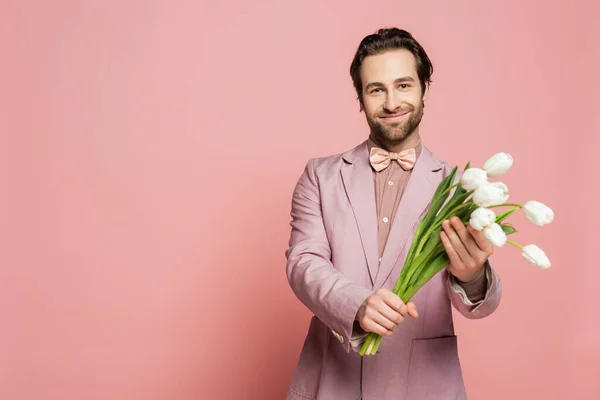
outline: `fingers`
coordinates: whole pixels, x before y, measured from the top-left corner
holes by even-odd
[[[467,251],[470,256],[476,256],[477,254],[482,252],[472,235],[471,235],[462,221],[458,217],[454,217],[450,220],[452,225],[461,242]]]
[[[470,233],[478,247],[484,252],[489,255],[493,252],[493,247],[491,243],[487,239],[482,231],[478,231],[469,225],[466,228],[469,234]]]
[[[418,312],[417,311],[416,306],[414,303],[410,302],[408,304],[407,302],[408,315],[409,315],[414,318],[418,318],[419,316]]]
[[[492,246],[490,242],[485,237],[484,231],[477,231],[469,224],[465,225],[458,217],[453,217],[450,221],[453,228],[460,239],[463,245],[471,256],[474,258],[479,258],[483,256],[491,254]]]
[[[369,308],[366,313],[364,318],[361,322],[361,325],[365,331],[369,332],[373,332],[383,336],[389,336],[393,331],[398,324],[389,319],[380,312],[375,308]],[[398,313],[397,315],[402,318]]]
[[[380,289],[377,293],[373,306],[374,310],[383,317],[394,324],[394,326],[404,321],[403,313],[404,315],[406,312],[406,307],[400,298],[392,292],[385,289]]]
[[[387,305],[397,312],[403,315],[409,314],[410,316],[415,318],[418,317],[418,313],[416,311],[416,307],[414,303],[410,302],[406,304],[396,295],[393,292],[382,289],[380,291]],[[409,304],[412,308],[412,314],[410,309]]]
[[[387,336],[391,335],[396,326],[404,322],[405,319],[403,315],[407,314],[414,318],[418,317],[414,303],[405,304],[399,297],[392,292],[386,289],[381,289],[366,300],[365,305],[365,309],[359,321],[362,328],[368,332],[373,332],[383,336]]]
[[[360,321],[359,321],[364,330],[368,332],[373,332],[383,336],[389,336],[402,316],[387,305],[382,297],[381,291],[378,291],[368,298],[365,305],[365,310]]]
[[[465,246],[467,240],[463,241],[463,237],[467,230],[459,219],[452,217],[448,222],[444,221],[443,226],[444,231],[453,247],[460,258],[462,262],[466,264],[471,257],[471,255]],[[458,223],[455,221],[458,220]]]
[[[360,324],[361,326],[365,332],[370,332],[375,333],[382,336],[389,336],[393,332],[384,327],[380,325],[371,319],[366,318],[362,320],[361,319]]]
[[[443,231],[440,232],[440,237],[450,261],[449,272],[458,279],[464,282],[471,281],[474,276],[484,264],[491,252],[483,250],[479,245],[477,240],[487,240],[482,232],[475,231],[472,227],[465,227],[462,221],[455,216],[450,219],[443,222]],[[484,238],[479,238],[480,234]]]
[[[391,332],[392,331],[396,328],[397,324],[401,322],[399,320],[399,318],[402,322],[404,318],[401,315],[397,314],[393,319],[395,320],[391,320],[381,313],[374,313],[373,317],[372,315],[372,320],[380,326]]]
[[[383,304],[381,308],[377,310],[379,313],[387,319],[391,321],[396,325],[401,323],[405,320],[403,316],[406,312],[404,314],[399,312],[399,311],[393,309],[389,306],[387,304]]]
[[[403,315],[407,313],[407,308],[403,301],[396,295],[393,292],[383,289],[378,292],[385,303],[394,310]]]
[[[456,252],[445,231],[441,231],[440,233],[440,237],[450,261],[451,265],[458,266],[463,266],[461,259],[457,252]]]

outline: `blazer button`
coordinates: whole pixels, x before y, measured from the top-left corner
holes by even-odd
[[[333,335],[342,343],[343,343],[343,336],[336,332],[337,331],[332,330]]]

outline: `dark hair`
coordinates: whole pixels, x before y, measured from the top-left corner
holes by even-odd
[[[350,68],[350,72],[361,106],[363,105],[362,92],[362,81],[360,75],[361,67],[364,60],[367,56],[380,54],[390,50],[401,49],[407,49],[415,56],[417,71],[423,95],[426,89],[431,83],[431,76],[433,73],[433,66],[423,47],[416,41],[410,33],[404,30],[396,28],[384,28],[378,30],[376,33],[366,36],[359,45]]]

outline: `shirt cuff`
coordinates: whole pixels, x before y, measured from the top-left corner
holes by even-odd
[[[354,323],[352,333],[350,340],[350,346],[356,350],[360,350],[362,346],[368,335],[368,333],[363,330],[358,321],[354,321]]]
[[[491,278],[491,270],[489,264],[486,262],[483,273],[477,278],[469,282],[460,282],[450,273],[451,286],[452,290],[460,296],[464,304],[471,306],[477,305],[481,303],[485,297],[487,290],[487,284]]]

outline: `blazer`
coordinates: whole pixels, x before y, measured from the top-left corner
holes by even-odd
[[[420,314],[418,319],[407,318],[389,337],[384,338],[376,355],[362,357],[350,344],[356,314],[363,301],[380,288],[392,289],[401,271],[418,224],[426,212],[437,186],[452,170],[451,166],[441,161],[425,146],[416,162],[395,216],[381,262],[378,258],[376,208],[372,170],[369,163],[366,140],[348,152],[309,160],[294,189],[291,208],[291,228],[286,267],[288,281],[295,295],[313,314],[286,399],[344,400],[348,399],[383,400],[467,399],[457,349],[457,338],[454,332],[451,304],[466,318],[476,319],[488,316],[497,308],[501,297],[501,282],[489,259],[486,266],[487,290],[484,300],[473,304],[451,288],[453,279],[445,269],[436,275],[412,297]]]

